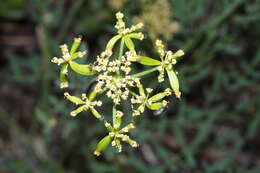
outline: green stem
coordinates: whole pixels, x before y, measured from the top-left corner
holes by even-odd
[[[124,44],[124,39],[122,38],[120,42],[119,54],[118,55],[117,59],[119,59],[123,56]],[[120,71],[117,71],[117,75],[120,76]]]
[[[118,59],[119,59],[123,56],[124,44],[124,39],[122,38],[120,42],[120,46]]]
[[[134,95],[132,96],[136,96],[138,95],[134,92],[129,90],[130,92],[130,94]]]
[[[89,98],[90,101],[92,101],[98,96],[104,93],[107,89],[103,89],[101,92],[97,92],[96,93],[95,88],[94,86],[94,90],[90,93]]]
[[[116,106],[117,105],[113,104],[113,108],[112,112],[113,118],[112,116],[113,120],[113,127],[115,125],[116,119]]]
[[[158,68],[158,66],[155,66],[157,67],[151,68],[142,72],[131,75],[133,77],[140,77],[151,73],[157,70]]]

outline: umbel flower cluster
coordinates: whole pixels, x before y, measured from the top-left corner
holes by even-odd
[[[144,40],[144,35],[140,32],[136,32],[143,27],[142,23],[127,28],[123,18],[123,13],[119,12],[116,14],[117,22],[115,27],[119,33],[110,39],[106,46],[106,48],[101,54],[97,56],[94,63],[88,64],[80,64],[75,61],[78,58],[82,58],[86,53],[86,51],[78,51],[81,42],[81,38],[75,38],[70,50],[66,44],[60,46],[62,54],[60,58],[54,57],[51,61],[60,67],[60,87],[65,88],[69,87],[68,75],[71,70],[81,75],[88,76],[92,76],[95,80],[95,85],[89,93],[82,93],[81,97],[73,96],[66,92],[64,94],[65,98],[77,105],[76,109],[71,112],[71,116],[76,116],[85,111],[91,112],[97,119],[101,120],[108,131],[107,135],[101,139],[93,153],[98,156],[106,149],[109,144],[113,145],[120,153],[122,150],[122,142],[128,143],[131,147],[138,147],[138,143],[128,136],[128,132],[135,128],[134,121],[135,117],[144,113],[146,109],[155,110],[159,110],[167,106],[168,103],[165,99],[166,96],[170,96],[173,92],[178,99],[181,95],[179,88],[179,84],[177,76],[173,68],[179,57],[185,55],[181,49],[175,52],[165,50],[163,43],[159,39],[155,43],[159,58],[155,59],[137,54],[133,39]],[[163,92],[158,93],[154,93],[152,88],[146,88],[142,83],[142,76],[158,71],[158,82],[164,82],[167,77],[170,88],[166,88]],[[102,98],[108,97],[112,103],[112,122],[108,122],[109,117],[105,117],[98,109],[102,104]],[[131,122],[125,123],[121,123],[124,115],[121,105],[124,101],[131,104],[132,112]],[[132,68],[135,62],[149,67],[148,69],[137,73],[133,72]],[[117,42],[120,42],[118,49],[114,48]],[[122,128],[122,124],[125,124]]]

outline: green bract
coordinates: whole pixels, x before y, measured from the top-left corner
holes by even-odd
[[[88,65],[82,65],[77,63],[73,61],[70,61],[69,63],[72,70],[82,75],[88,75],[86,76],[91,75],[95,74],[91,71],[91,67]]]
[[[67,91],[63,94],[68,100],[78,106],[70,113],[72,117],[78,115],[82,112],[88,111],[96,118],[104,122],[108,134],[100,140],[94,152],[98,157],[107,147],[111,143],[120,153],[122,150],[122,142],[128,143],[131,147],[137,147],[139,144],[128,136],[128,132],[135,128],[134,123],[135,116],[142,114],[146,108],[153,110],[160,110],[168,105],[165,97],[170,96],[172,91],[180,98],[179,83],[176,73],[173,68],[177,61],[176,59],[184,54],[181,50],[174,53],[170,51],[165,51],[164,46],[161,41],[156,40],[156,46],[159,56],[157,59],[142,55],[136,53],[136,47],[132,39],[142,40],[145,36],[140,32],[135,32],[142,28],[143,24],[139,23],[128,28],[123,20],[124,15],[120,12],[116,14],[117,22],[115,27],[119,33],[110,39],[107,44],[105,50],[101,54],[97,56],[95,62],[91,64],[80,64],[74,61],[84,56],[87,51],[78,51],[81,42],[81,38],[75,38],[70,50],[66,44],[60,46],[62,54],[61,58],[53,57],[52,62],[60,66],[60,84],[61,88],[69,87],[68,76],[69,67],[78,74],[85,76],[93,76],[94,85],[89,93],[82,93],[81,98],[70,95]],[[142,76],[159,71],[158,82],[163,82],[165,70],[168,75],[170,87],[159,93],[153,93],[153,89],[145,87],[142,83]],[[107,121],[108,117],[103,115],[96,107],[101,106],[104,97],[110,98],[113,104],[112,109],[112,124]],[[121,105],[127,99],[131,99],[132,116],[130,122],[123,122],[124,111]],[[133,72],[132,67],[135,63],[139,63],[143,65],[152,67],[140,72]],[[113,52],[114,48],[119,39],[120,41],[118,55]],[[122,124],[128,124],[122,128]],[[100,100],[95,100],[98,96]],[[135,93],[136,89],[139,93]],[[127,51],[124,50],[126,46]]]
[[[152,66],[156,66],[161,64],[161,62],[157,60],[144,56],[138,56],[137,62],[138,62],[144,65]]]

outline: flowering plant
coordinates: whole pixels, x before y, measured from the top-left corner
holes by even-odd
[[[121,142],[123,141],[129,144],[133,147],[137,147],[138,143],[130,138],[127,134],[131,129],[135,128],[134,121],[134,117],[138,116],[144,112],[146,108],[153,110],[159,110],[163,108],[167,105],[167,101],[162,99],[174,93],[178,99],[182,93],[179,90],[179,82],[173,67],[177,63],[177,58],[184,55],[184,53],[181,49],[174,53],[171,51],[166,51],[162,41],[157,40],[155,44],[159,55],[160,61],[149,57],[137,54],[133,39],[143,40],[144,36],[141,32],[136,32],[143,27],[142,23],[127,28],[125,23],[123,20],[124,15],[120,12],[116,13],[117,22],[115,27],[118,31],[118,34],[109,40],[104,51],[97,57],[95,62],[87,65],[79,64],[75,61],[78,58],[82,58],[86,53],[86,51],[77,51],[78,47],[80,46],[81,38],[75,38],[70,50],[66,44],[60,46],[62,54],[62,58],[53,57],[52,62],[60,66],[60,87],[65,88],[69,87],[68,76],[70,69],[81,75],[91,76],[95,77],[95,85],[89,95],[85,93],[82,94],[81,98],[70,95],[67,91],[63,95],[70,101],[80,106],[71,112],[71,116],[76,116],[83,111],[89,111],[98,119],[102,120],[109,133],[97,144],[94,154],[98,156],[103,152],[110,143],[121,152],[122,148]],[[159,71],[158,82],[163,82],[165,77],[165,72],[167,73],[171,89],[167,88],[162,92],[153,94],[153,89],[144,87],[141,81],[141,77],[155,71]],[[113,102],[112,111],[112,124],[108,122],[104,116],[95,108],[103,105],[101,100],[96,100],[97,97],[102,98],[101,95],[108,97]],[[130,97],[130,101],[132,110],[132,122],[125,126],[121,127],[122,118],[124,114],[120,107],[121,103],[126,100]],[[154,66],[147,70],[137,73],[132,73],[132,66],[134,63],[139,63],[148,66]],[[120,45],[118,54],[113,51],[116,44],[120,39]]]

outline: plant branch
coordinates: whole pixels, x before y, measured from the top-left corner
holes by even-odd
[[[124,44],[124,39],[122,38],[120,42],[120,46],[118,59],[119,59],[123,56]]]
[[[142,72],[131,75],[133,77],[141,77],[145,75],[149,74],[157,70],[158,68],[158,66],[157,66],[153,68],[151,68]]]

